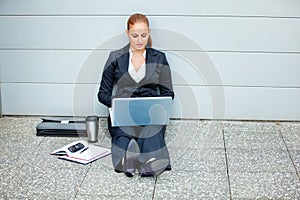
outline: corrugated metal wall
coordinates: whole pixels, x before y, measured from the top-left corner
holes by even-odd
[[[239,0],[219,1],[213,0],[167,1],[151,0],[130,1],[114,0],[107,1],[91,0],[82,1],[76,0],[29,0],[25,1],[11,0],[0,0],[0,52],[2,112],[7,115],[85,115],[95,113],[101,116],[107,116],[107,109],[97,102],[96,96],[104,64],[110,51],[124,46],[127,42],[125,32],[127,17],[134,12],[144,12],[150,19],[154,47],[165,52],[171,65],[176,98],[174,104],[173,117],[180,118],[211,119],[295,120],[300,120],[300,110],[298,105],[300,101],[300,1],[294,0],[279,1],[275,0]]]

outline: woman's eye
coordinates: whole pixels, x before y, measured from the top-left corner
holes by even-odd
[[[132,35],[133,38],[137,38],[139,36],[137,35]]]
[[[143,34],[142,37],[147,37],[147,34]]]

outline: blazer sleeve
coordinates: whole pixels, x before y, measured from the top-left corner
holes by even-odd
[[[171,72],[168,62],[164,53],[163,52],[162,61],[162,67],[160,76],[159,80],[160,92],[160,96],[171,96],[173,100],[174,98],[174,94],[172,81]]]
[[[111,103],[113,96],[112,98],[112,93],[114,85],[114,74],[115,68],[117,64],[115,57],[113,52],[111,52],[108,59],[106,63],[103,71],[99,89],[98,94],[98,98],[99,102],[103,104],[108,107],[111,107]]]

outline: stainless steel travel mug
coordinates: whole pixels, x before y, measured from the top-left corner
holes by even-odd
[[[97,142],[98,140],[98,136],[99,124],[98,117],[96,116],[87,116],[86,119],[86,127],[88,138],[88,142],[93,143]]]

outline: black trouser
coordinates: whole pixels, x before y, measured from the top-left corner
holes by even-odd
[[[119,171],[123,170],[121,163],[128,145],[131,139],[135,139],[139,145],[140,151],[140,156],[137,160],[141,163],[144,163],[151,158],[162,159],[166,159],[170,160],[168,150],[165,141],[165,135],[166,125],[160,125],[138,126],[114,127],[111,126],[111,122],[108,117],[108,128],[112,138],[112,145],[111,149],[112,153],[112,160],[114,168]],[[168,166],[168,171],[172,167]]]

